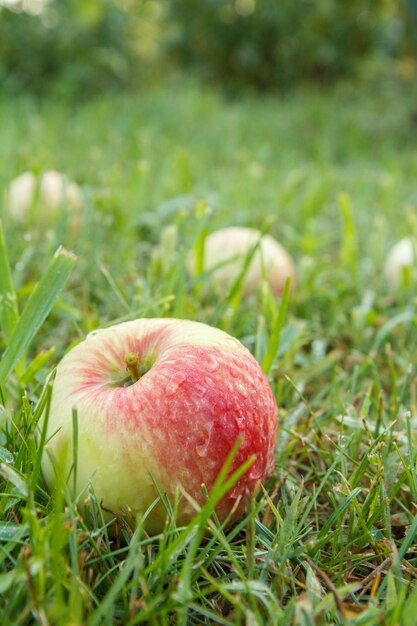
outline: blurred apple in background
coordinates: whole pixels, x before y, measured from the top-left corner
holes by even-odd
[[[156,485],[172,499],[179,487],[201,505],[206,501],[201,487],[204,482],[209,491],[238,438],[242,441],[232,465],[232,471],[254,455],[256,460],[215,509],[223,521],[235,506],[237,514],[243,511],[246,496],[274,469],[274,450],[277,422],[277,405],[266,376],[253,356],[238,340],[220,330],[198,322],[172,319],[138,319],[92,333],[66,355],[58,366],[53,387],[42,470],[50,487],[56,482],[56,471],[67,477],[73,462],[73,437],[72,412],[76,407],[78,418],[78,442],[77,491],[85,495],[89,482],[105,507],[118,514],[130,509],[133,514],[144,513],[157,497]],[[163,526],[166,514],[160,502],[147,521],[147,529],[158,532]],[[181,497],[177,522],[186,523],[195,512],[187,497]]]
[[[72,223],[79,219],[79,214],[83,205],[83,197],[80,187],[65,175],[54,170],[47,170],[37,177],[33,172],[24,172],[11,182],[7,191],[5,202],[8,213],[16,222],[25,223],[31,218],[31,210],[37,211],[34,216],[46,222],[56,221],[60,208],[64,207],[68,210]]]
[[[258,290],[265,275],[272,292],[278,295],[282,293],[287,277],[291,278],[291,287],[294,288],[296,279],[296,270],[292,259],[285,249],[270,235],[262,235],[259,230],[242,227],[227,227],[214,232],[205,238],[203,271],[212,271],[210,283],[218,293],[227,291],[241,272],[245,259],[251,252],[257,244],[259,244],[252,258],[243,280],[242,289],[242,294],[246,296]]]
[[[413,238],[407,237],[400,240],[392,247],[387,256],[383,269],[386,280],[393,286],[400,286],[403,280],[405,271],[411,271],[416,261],[416,243]]]

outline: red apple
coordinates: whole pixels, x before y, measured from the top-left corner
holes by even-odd
[[[258,243],[259,245],[252,258],[243,280],[242,287],[242,294],[246,296],[256,291],[260,287],[264,275],[273,293],[281,294],[287,278],[291,278],[291,287],[295,286],[296,274],[294,264],[290,256],[284,248],[271,235],[262,235],[259,230],[242,227],[228,227],[215,231],[206,237],[204,251],[204,270],[213,272],[211,283],[217,291],[223,291],[229,289],[242,269],[245,258]]]
[[[107,508],[118,514],[129,509],[135,514],[144,513],[158,495],[153,482],[172,499],[179,488],[201,505],[205,500],[202,488],[203,482],[209,491],[238,438],[242,441],[232,465],[232,471],[255,454],[256,460],[215,509],[221,519],[225,519],[234,506],[241,514],[245,499],[274,467],[274,450],[277,422],[277,405],[266,376],[253,356],[238,340],[220,330],[198,322],[172,319],[138,319],[92,333],[66,355],[58,366],[54,383],[47,430],[48,441],[43,458],[43,470],[47,483],[52,487],[58,471],[68,475],[73,461],[72,410],[76,407],[78,416],[78,447],[77,492],[82,492],[91,483],[97,496]],[[166,517],[162,506],[157,506],[146,526],[152,531],[160,530]],[[188,498],[181,497],[178,522],[186,523],[195,512]]]

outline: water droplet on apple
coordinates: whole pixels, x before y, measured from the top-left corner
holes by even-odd
[[[256,463],[250,468],[249,473],[249,479],[254,481],[258,481],[262,476],[262,473],[260,468],[258,464]]]
[[[242,383],[238,383],[237,385],[237,389],[240,394],[241,395],[245,398],[247,398],[249,394],[248,393],[247,389],[245,387]]]
[[[243,430],[245,425],[245,416],[241,414],[240,414],[236,416],[236,423],[239,430]]]
[[[176,395],[175,394],[181,385],[185,382],[186,378],[186,377],[183,373],[179,372],[175,374],[174,374],[169,381],[166,386],[165,391],[168,396]]]
[[[196,446],[196,452],[198,456],[202,457],[202,458],[207,456],[208,452],[208,448],[209,442],[206,442],[202,444]]]
[[[169,381],[166,387],[166,394],[169,396],[175,395],[179,387],[178,383],[175,383],[177,382],[170,380],[172,381]]]
[[[214,424],[211,422],[207,422],[204,426],[203,430],[204,430],[208,440],[209,442],[212,433]]]
[[[207,367],[209,371],[213,372],[215,371],[219,368],[219,364],[215,356],[213,355],[208,355],[207,360]]]
[[[207,393],[207,387],[202,384],[200,385],[194,385],[193,390],[199,397],[204,397]]]

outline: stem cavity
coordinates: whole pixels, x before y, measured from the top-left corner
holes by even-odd
[[[131,379],[130,384],[137,382],[150,368],[145,362],[141,361],[138,355],[134,353],[129,353],[125,355],[125,360],[126,368],[130,375]]]

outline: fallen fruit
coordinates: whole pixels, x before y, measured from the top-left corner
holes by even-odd
[[[118,514],[131,510],[133,514],[144,514],[158,496],[155,485],[173,499],[179,488],[202,506],[205,500],[202,484],[210,491],[221,468],[239,437],[240,446],[233,461],[232,471],[254,455],[255,461],[216,507],[217,514],[223,521],[235,506],[237,515],[243,511],[246,497],[274,468],[274,450],[277,422],[277,405],[266,376],[253,356],[238,340],[220,330],[198,322],[172,319],[138,319],[92,333],[65,356],[57,368],[47,426],[47,444],[44,451],[42,466],[47,483],[53,487],[57,475],[68,476],[74,460],[73,445],[73,409],[76,409],[78,424],[76,491],[83,495],[90,482],[105,507]],[[160,502],[148,518],[146,526],[151,532],[163,528],[165,512]],[[186,523],[196,511],[184,495],[179,502],[178,523]]]
[[[416,246],[414,241],[411,237],[407,237],[400,240],[392,247],[387,256],[384,266],[384,276],[389,283],[394,286],[399,286],[402,282],[404,274],[404,270],[407,268],[411,269],[416,261]]]
[[[9,214],[15,221],[23,223],[30,218],[32,209],[36,209],[36,218],[47,221],[56,219],[60,208],[64,206],[70,211],[72,217],[77,216],[83,206],[83,197],[80,187],[65,175],[54,170],[47,170],[38,177],[32,172],[25,172],[12,180],[6,193],[6,204]]]
[[[291,287],[295,287],[296,275],[295,266],[290,256],[284,248],[270,235],[261,235],[260,231],[243,227],[228,227],[209,234],[205,240],[204,253],[204,271],[212,271],[210,284],[212,284],[217,292],[228,290],[241,272],[245,260],[257,246],[243,279],[242,286],[242,294],[246,296],[254,292],[260,287],[264,275],[273,293],[282,294],[287,277],[291,279]]]

